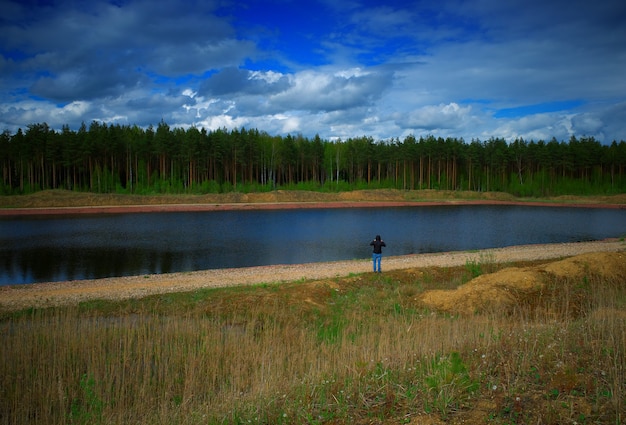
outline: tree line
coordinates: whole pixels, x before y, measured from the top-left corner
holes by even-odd
[[[76,132],[65,125],[60,132],[53,130],[45,123],[33,124],[12,134],[5,130],[0,137],[1,194],[29,193],[46,189],[63,189],[104,193],[209,193],[239,191],[265,191],[277,189],[342,190],[373,188],[503,191],[519,196],[550,196],[566,194],[626,193],[626,142],[622,141],[604,145],[592,137],[571,137],[569,141],[517,139],[510,143],[500,138],[465,141],[461,138],[410,137],[376,141],[366,136],[332,141],[298,135],[274,136],[256,129],[218,129],[210,132],[203,128],[172,128],[165,122],[146,128],[93,121],[88,127],[84,122]]]

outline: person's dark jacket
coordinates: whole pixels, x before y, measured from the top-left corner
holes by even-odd
[[[382,252],[382,247],[386,247],[386,246],[385,242],[381,240],[380,236],[376,236],[376,239],[371,242],[370,245],[373,246],[373,253],[376,254],[381,254]]]

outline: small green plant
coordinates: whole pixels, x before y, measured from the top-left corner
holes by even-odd
[[[466,270],[469,274],[472,279],[477,277],[485,273],[489,273],[494,271],[495,259],[493,253],[480,253],[478,259],[470,259],[466,260],[465,267]]]
[[[453,352],[446,356],[439,356],[435,358],[430,362],[426,371],[424,380],[427,397],[426,405],[427,411],[433,409],[438,411],[444,418],[448,416],[452,408],[457,407],[465,400],[469,398],[479,387],[479,383],[471,379],[466,366],[462,360],[458,352]]]
[[[318,318],[318,323],[317,338],[320,343],[322,342],[330,344],[334,344],[339,341],[347,321],[344,316],[344,308],[350,297],[347,296],[339,297],[335,291],[331,297],[333,301],[332,307],[329,312],[329,314],[321,314]]]
[[[95,391],[95,380],[93,375],[84,374],[80,380],[81,397],[73,400],[71,404],[70,417],[70,422],[74,424],[92,424],[101,422],[104,404]]]
[[[465,267],[466,270],[472,279],[473,278],[480,276],[482,273],[482,269],[480,263],[474,260],[466,260]]]
[[[336,343],[341,335],[344,325],[341,319],[335,316],[333,316],[329,321],[320,323],[318,328],[317,337],[320,342],[324,342],[330,344]]]

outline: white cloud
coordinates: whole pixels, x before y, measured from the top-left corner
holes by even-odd
[[[285,77],[282,73],[271,71],[264,72],[258,71],[253,71],[249,73],[249,80],[262,80],[269,84],[273,84],[277,83]]]
[[[419,131],[448,130],[453,130],[466,127],[468,122],[472,119],[472,110],[471,106],[461,106],[453,102],[448,104],[430,105],[422,107],[406,114],[406,116],[400,117],[397,121],[405,128],[415,129]]]
[[[281,133],[296,133],[301,131],[301,126],[299,117],[294,116],[282,116],[276,117],[282,124],[282,128]]]
[[[171,126],[205,125],[209,128],[252,126],[264,131],[345,138],[365,135],[385,139],[421,132],[446,137],[564,138],[585,133],[609,142],[626,138],[626,81],[621,70],[626,69],[626,27],[622,23],[626,5],[616,0],[599,3],[531,0],[506,2],[445,0],[434,4],[385,3],[369,7],[357,2],[323,2],[323,9],[312,3],[305,13],[294,13],[288,21],[279,19],[268,2],[260,14],[246,17],[240,5],[197,1],[183,7],[171,0],[129,0],[115,4],[102,0],[79,6],[63,0],[28,6],[16,0],[4,0],[5,19],[0,23],[0,129],[15,129],[42,121],[58,129],[65,123],[74,128],[93,119],[147,126],[163,119]],[[552,104],[575,105],[558,111],[533,111],[529,105]],[[505,116],[497,112],[503,109],[525,111],[523,116]],[[281,1],[281,12],[287,14],[297,3]]]
[[[270,107],[289,110],[306,110],[316,113],[322,111],[326,112],[359,107],[370,104],[379,99],[384,91],[391,83],[390,75],[374,72],[364,72],[354,69],[331,72],[315,71],[306,71],[300,72],[290,77],[291,84],[288,89],[272,96],[269,101]]]
[[[492,131],[497,135],[508,140],[513,140],[520,137],[529,140],[542,140],[547,141],[554,137],[558,140],[567,140],[571,134],[570,127],[570,117],[560,114],[538,114],[519,118],[506,120]]]
[[[208,116],[201,120],[197,121],[194,123],[197,127],[201,127],[205,128],[209,130],[216,130],[222,128],[228,128],[230,129],[244,127],[248,125],[248,120],[244,117],[234,117],[227,115],[216,115],[214,116]]]
[[[572,125],[572,130],[578,134],[585,135],[592,135],[596,134],[600,131],[604,124],[600,118],[592,114],[579,114],[572,117],[571,121]]]

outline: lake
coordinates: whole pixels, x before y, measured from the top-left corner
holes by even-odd
[[[390,256],[410,254],[483,249],[515,245],[570,242],[596,240],[626,235],[626,209],[618,209],[485,205],[447,205],[386,208],[357,208],[245,211],[183,212],[54,216],[35,216],[0,218],[0,285],[99,278],[106,277],[278,264],[292,264],[369,258],[371,254],[369,242],[379,233],[388,245],[383,254]]]

